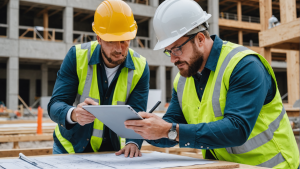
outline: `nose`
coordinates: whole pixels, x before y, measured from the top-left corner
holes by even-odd
[[[171,53],[171,61],[172,63],[176,63],[179,59],[179,57],[174,55]]]
[[[117,41],[115,44],[115,48],[116,52],[122,52],[122,45],[120,41]]]

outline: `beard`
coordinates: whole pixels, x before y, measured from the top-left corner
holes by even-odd
[[[127,56],[127,52],[125,55],[122,55],[124,58],[120,60],[116,61],[113,61],[110,56],[109,58],[108,56],[105,52],[104,50],[101,50],[102,55],[103,55],[110,64],[118,65],[122,64],[125,60]],[[123,53],[118,52],[115,52],[111,53],[111,56],[122,54]]]
[[[181,76],[186,77],[191,77],[191,76],[196,74],[202,65],[203,63],[203,53],[200,51],[196,50],[194,46],[193,45],[194,56],[191,58],[190,63],[189,63],[185,61],[179,61],[175,62],[175,66],[177,66],[179,64],[185,63],[188,67],[188,69],[187,70],[181,69],[179,69],[180,73]]]

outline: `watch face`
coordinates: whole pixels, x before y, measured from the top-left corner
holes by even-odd
[[[169,131],[168,136],[169,139],[171,140],[175,140],[177,136],[177,134],[176,130],[174,131]]]

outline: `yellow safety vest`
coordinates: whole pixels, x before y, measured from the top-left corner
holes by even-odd
[[[261,55],[243,46],[224,41],[216,69],[215,71],[211,71],[208,81],[203,94],[201,103],[198,98],[193,77],[184,78],[178,73],[174,81],[174,88],[177,93],[179,103],[185,118],[188,124],[208,123],[223,119],[227,93],[229,88],[229,82],[231,74],[235,67],[241,59],[250,54],[257,55],[272,77],[276,84],[276,95],[270,103],[263,105],[255,125],[248,139],[243,145],[235,147],[230,147],[214,149],[215,154],[210,150],[215,157],[220,160],[228,161],[251,165],[273,168],[296,169],[299,165],[299,153],[292,129],[291,128],[288,117],[282,103],[281,97],[277,85],[276,78],[271,66],[269,64]],[[209,147],[201,147],[204,158]]]
[[[88,43],[80,44],[76,45],[76,53],[77,73],[79,80],[78,93],[74,104],[76,105],[83,102],[86,98],[90,98],[97,102],[101,105],[99,91],[98,87],[97,70],[97,64],[93,65],[88,65],[91,57],[98,43],[97,41],[93,41]],[[114,94],[113,93],[112,105],[125,105],[131,93],[137,84],[141,77],[144,71],[146,64],[146,59],[131,49],[129,49],[129,52],[135,67],[135,70],[128,69],[126,66],[121,71],[116,84]],[[104,124],[96,118],[93,125],[93,132],[90,141],[91,146],[94,152],[98,152],[102,143],[103,128]],[[68,153],[75,153],[74,148],[71,142],[63,137],[60,132],[58,124],[55,129],[55,133],[57,138]],[[120,137],[120,147],[123,148],[125,144],[125,139]]]

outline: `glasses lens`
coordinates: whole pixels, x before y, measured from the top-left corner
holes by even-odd
[[[164,52],[166,56],[170,57],[171,56],[169,52],[165,50]]]
[[[175,56],[179,56],[183,53],[182,52],[180,48],[174,48],[172,51],[172,52]]]

